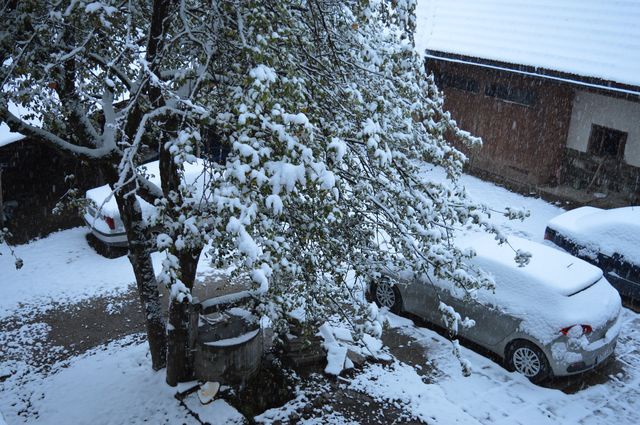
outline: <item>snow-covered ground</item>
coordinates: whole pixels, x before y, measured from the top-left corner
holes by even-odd
[[[0,320],[19,311],[23,314],[25,310],[43,312],[50,308],[54,303],[70,304],[98,296],[113,295],[126,291],[136,280],[128,258],[124,256],[113,259],[108,259],[97,254],[89,245],[85,237],[89,230],[83,226],[54,233],[46,237],[24,245],[13,247],[16,255],[23,260],[24,264],[20,270],[16,270],[13,258],[6,247],[0,244],[0,295]],[[155,272],[161,271],[162,253],[154,253],[152,256]],[[209,272],[207,257],[203,255],[198,268],[200,273]]]
[[[414,339],[413,349],[422,354],[429,363],[417,368],[396,360],[388,366],[377,364],[366,366],[362,372],[337,382],[346,389],[367,392],[369,396],[405,412],[406,417],[433,423],[586,424],[640,424],[640,316],[625,309],[623,330],[616,352],[616,373],[601,383],[570,394],[558,390],[535,386],[521,376],[507,371],[493,361],[465,347],[461,352],[473,364],[473,375],[463,378],[457,359],[452,355],[450,342],[435,332],[414,325],[410,320],[389,315],[392,327]],[[146,343],[138,335],[133,335],[55,365],[48,372],[34,371],[25,363],[14,359],[0,365],[0,410],[8,423],[76,424],[165,423],[199,423],[164,383],[164,374],[151,372]],[[26,261],[23,270],[14,271],[12,259],[7,255],[0,256],[0,319],[20,311],[21,305],[38,306],[41,311],[54,302],[76,302],[93,296],[123,292],[134,279],[126,257],[112,260],[102,258],[93,252],[84,239],[85,229],[71,229],[16,248],[16,253]],[[497,212],[492,219],[508,233],[538,241],[542,240],[546,222],[564,210],[538,199],[527,198],[473,177],[464,176],[463,181],[474,198],[499,210],[507,206],[528,208],[532,216],[523,222],[508,221]],[[212,418],[213,423],[237,423],[241,416],[222,400],[202,409],[201,416]],[[268,412],[260,418],[265,422],[274,417],[286,418],[290,413],[305,407],[304,394],[285,407]],[[350,423],[341,413],[327,408],[305,422],[310,423]],[[444,176],[439,170],[427,171],[435,179]],[[422,368],[431,370],[429,380],[419,374]]]
[[[7,249],[0,245],[0,268],[2,275],[0,282],[0,318],[5,317],[25,308],[44,310],[53,303],[74,303],[97,295],[125,290],[135,279],[129,262],[126,256],[115,259],[108,259],[98,255],[88,244],[85,238],[88,230],[80,227],[51,234],[47,237],[27,244],[14,247],[15,254],[24,261],[24,265],[20,270],[16,270]]]
[[[564,212],[564,210],[539,198],[531,197],[526,197],[508,190],[504,188],[469,175],[463,175],[461,181],[474,201],[487,205],[497,212],[492,213],[491,221],[501,227],[506,234],[510,234],[541,243],[544,239],[544,232],[547,222],[552,218]],[[531,216],[523,221],[517,220],[510,220],[500,213],[507,207],[526,209],[531,212]],[[438,167],[426,167],[425,174],[428,179],[436,181],[443,181],[446,177],[443,169]]]

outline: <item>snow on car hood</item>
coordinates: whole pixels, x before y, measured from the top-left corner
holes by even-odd
[[[582,207],[557,216],[549,222],[548,227],[559,232],[572,241],[586,248],[585,255],[594,255],[600,252],[610,257],[615,253],[622,255],[626,260],[640,266],[640,207],[635,206],[606,210],[590,207]]]
[[[205,193],[207,178],[208,174],[204,172],[205,168],[205,163],[203,159],[198,159],[193,163],[184,163],[184,177],[185,183],[195,186],[194,197],[201,199]],[[86,192],[86,198],[94,202],[98,207],[102,206],[101,213],[114,218],[119,217],[119,212],[115,198],[112,196],[107,202],[103,202],[112,194],[112,189],[107,185],[91,189]],[[160,180],[159,161],[154,161],[137,168],[141,171],[142,167],[146,168],[145,174],[149,176],[148,180],[156,185],[160,187]],[[155,211],[155,207],[138,196],[137,197],[141,206],[143,217],[147,220]]]

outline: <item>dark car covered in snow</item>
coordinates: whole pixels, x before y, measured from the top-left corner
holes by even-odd
[[[640,301],[640,207],[636,206],[606,210],[592,207],[581,207],[560,215],[549,221],[544,235],[545,239],[562,248],[573,255],[593,264],[602,269],[607,279],[619,292],[623,296],[635,301]]]

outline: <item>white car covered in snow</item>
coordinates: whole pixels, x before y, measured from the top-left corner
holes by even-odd
[[[495,353],[504,359],[507,367],[523,374],[537,383],[552,375],[558,376],[575,374],[594,368],[613,353],[620,330],[621,301],[617,292],[608,282],[600,269],[582,260],[544,245],[515,237],[508,238],[512,247],[532,254],[530,263],[522,268],[517,266],[513,249],[505,244],[499,246],[491,235],[476,233],[459,238],[457,242],[461,248],[472,248],[477,254],[469,262],[490,274],[495,282],[495,292],[483,289],[467,294],[452,282],[391,272],[370,286],[370,295],[379,305],[389,307],[392,311],[411,313],[439,326],[443,326],[443,315],[440,310],[453,308],[463,318],[467,317],[476,322],[472,327],[458,326],[459,335]]]
[[[95,238],[107,249],[127,246],[127,235],[122,221],[119,212],[116,200],[112,195],[112,190],[108,184],[86,191],[86,197],[89,201],[84,211],[84,220]],[[207,176],[205,172],[205,165],[204,160],[198,159],[193,163],[184,163],[184,178],[186,184],[193,185],[195,189],[194,194],[200,198],[204,192]],[[150,181],[160,187],[159,161],[154,161],[142,166]],[[155,213],[156,208],[138,196],[144,220],[148,219]]]

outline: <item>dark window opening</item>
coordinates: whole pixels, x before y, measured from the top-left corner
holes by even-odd
[[[504,84],[493,83],[487,85],[485,88],[485,95],[498,98],[510,102],[526,106],[532,106],[535,102],[535,94],[531,91],[527,89],[509,86]]]
[[[598,156],[605,157],[611,157],[621,159],[624,154],[624,150],[628,134],[625,132],[593,124],[592,125],[588,146],[588,153]]]
[[[479,86],[477,81],[473,79],[454,74],[449,74],[442,72],[435,75],[436,84],[441,88],[446,87],[453,88],[465,91],[477,93],[479,90]]]

